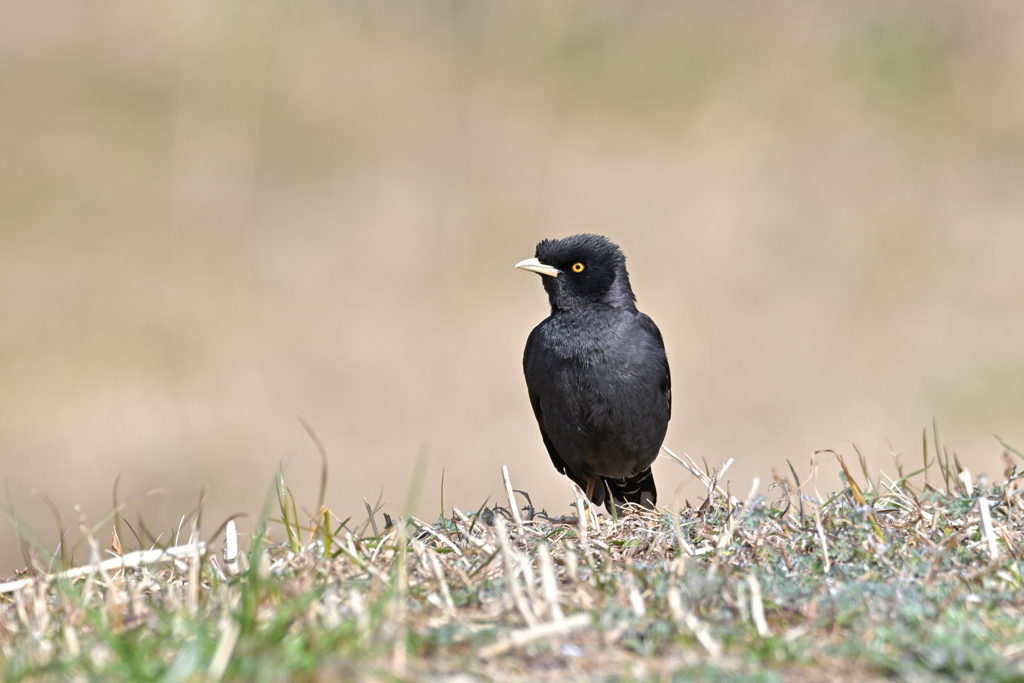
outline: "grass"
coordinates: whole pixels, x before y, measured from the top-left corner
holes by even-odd
[[[64,680],[254,681],[539,680],[569,679],[706,681],[937,680],[1024,681],[1024,560],[1019,542],[1024,516],[1015,451],[1008,444],[1000,483],[975,479],[944,453],[930,460],[926,437],[921,471],[870,480],[862,458],[859,477],[837,453],[843,468],[838,492],[818,498],[813,477],[800,479],[794,470],[741,501],[718,486],[720,471],[703,471],[689,460],[678,460],[707,486],[707,498],[681,510],[631,510],[613,520],[597,516],[577,496],[577,517],[552,518],[530,506],[494,505],[465,513],[452,508],[431,525],[407,515],[394,520],[373,509],[362,523],[338,519],[323,505],[312,522],[300,523],[294,498],[279,476],[276,485],[278,517],[258,524],[248,552],[226,559],[218,537],[198,544],[198,522],[183,524],[174,555],[125,553],[104,561],[90,533],[90,563],[74,572],[46,572],[39,552],[19,583],[0,586],[0,670],[5,681]],[[228,540],[234,542],[233,524],[224,526]]]

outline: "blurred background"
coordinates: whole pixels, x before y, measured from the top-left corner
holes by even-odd
[[[756,475],[763,491],[788,458],[803,477],[817,448],[864,454],[872,470],[896,475],[891,453],[901,453],[906,472],[921,466],[921,428],[937,417],[941,439],[972,472],[1002,472],[996,435],[1024,448],[1024,7],[1010,3],[856,2],[827,5],[694,2],[435,2],[415,4],[189,0],[161,3],[0,2],[0,459],[7,502],[53,546],[58,534],[42,490],[71,525],[76,502],[93,522],[109,511],[117,477],[120,497],[160,488],[128,505],[125,516],[167,536],[210,485],[203,521],[208,534],[232,512],[259,513],[279,465],[302,507],[314,513],[321,462],[297,415],[309,421],[330,453],[327,505],[340,516],[364,517],[363,497],[401,515],[418,452],[429,456],[417,514],[433,521],[444,504],[468,510],[502,498],[500,466],[508,464],[514,485],[552,514],[569,513],[570,492],[544,451],[520,372],[527,333],[549,312],[539,277],[513,269],[541,239],[588,231],[610,236],[625,250],[639,305],[664,332],[674,380],[674,412],[666,444],[712,466],[736,459],[726,476],[742,498]],[[702,500],[702,487],[675,463],[659,460],[656,471],[662,503]],[[0,532],[0,570],[24,566],[11,523]],[[821,491],[840,489],[835,460],[819,456]]]

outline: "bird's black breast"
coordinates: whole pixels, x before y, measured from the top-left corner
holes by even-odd
[[[643,313],[598,304],[575,310],[557,312],[533,329],[524,354],[524,370],[531,400],[546,446],[556,467],[582,481],[594,475],[621,479],[648,468],[656,457],[666,432],[671,410],[670,378],[664,347],[658,327]]]

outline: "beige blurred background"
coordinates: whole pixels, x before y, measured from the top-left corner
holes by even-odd
[[[501,496],[500,466],[549,513],[568,513],[569,491],[550,465],[529,406],[519,364],[526,336],[548,311],[539,277],[512,269],[542,238],[591,231],[608,235],[624,248],[640,307],[659,323],[666,340],[676,391],[667,445],[714,465],[735,457],[729,476],[734,492],[792,461],[802,475],[814,449],[859,447],[872,466],[894,474],[890,448],[918,467],[922,426],[937,417],[943,441],[974,471],[1000,472],[998,435],[1024,448],[1024,9],[1011,3],[783,3],[433,2],[416,4],[305,2],[16,2],[0,1],[0,463],[9,503],[53,546],[58,533],[37,489],[51,497],[71,524],[75,502],[95,521],[109,509],[117,476],[122,497],[157,487],[164,493],[131,503],[125,515],[167,535],[207,485],[206,533],[235,511],[257,514],[280,462],[301,505],[315,509],[320,460],[296,416],[309,420],[331,454],[327,504],[340,516],[362,515],[363,498],[389,500],[386,511],[401,514],[417,452],[430,452],[419,516],[433,520],[439,512],[443,469],[445,505],[471,509]],[[663,503],[699,499],[701,487],[670,461],[655,466]],[[11,524],[0,533],[0,569],[23,565]],[[823,461],[821,490],[837,490],[836,463]]]

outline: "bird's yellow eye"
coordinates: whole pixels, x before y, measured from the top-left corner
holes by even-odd
[[[585,267],[583,263],[579,262],[576,262],[572,267],[573,272],[578,273],[582,272],[583,271]]]

